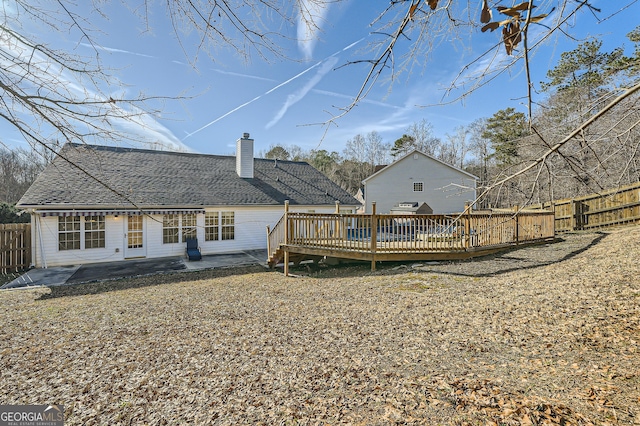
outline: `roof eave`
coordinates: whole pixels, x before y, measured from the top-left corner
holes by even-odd
[[[383,168],[377,172],[364,179],[362,182],[366,187],[366,182],[371,179],[382,173],[389,168],[394,166],[402,161],[406,158],[416,153],[420,154],[454,170],[466,175],[471,178],[477,181],[480,178],[455,166],[451,165],[436,158],[417,149],[414,149],[408,153],[392,163]]]

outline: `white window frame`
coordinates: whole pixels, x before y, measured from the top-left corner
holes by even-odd
[[[211,211],[209,212],[205,212],[205,241],[220,241],[220,211]]]
[[[58,242],[58,251],[87,250],[106,248],[106,217],[103,215],[94,215],[90,216],[58,216],[58,230],[57,234]],[[77,236],[71,240],[65,239],[65,247],[63,248],[60,237],[63,235],[73,235]],[[102,245],[87,247],[86,240],[102,242]],[[77,242],[79,247],[68,247],[69,242],[73,243]],[[101,218],[97,222],[87,221],[87,218]],[[98,224],[97,228],[87,227],[87,223]],[[87,238],[96,234],[98,238]]]
[[[101,215],[96,215],[92,216],[87,216],[83,217],[81,228],[84,227],[83,232],[84,237],[83,241],[85,249],[89,250],[93,249],[106,248],[106,217]],[[87,241],[92,241],[92,247],[87,247]],[[97,241],[98,245],[94,245]]]
[[[162,222],[162,244],[176,244],[181,241],[180,234],[181,227],[180,226],[180,214],[164,214]],[[170,235],[170,239],[168,238]]]
[[[182,213],[180,219],[180,224],[181,240],[184,244],[187,238],[197,238],[197,217],[195,213]]]
[[[220,234],[221,240],[235,240],[235,212],[231,211],[221,211],[220,228]]]
[[[220,211],[209,211],[205,213],[205,241],[214,241],[235,240],[235,211]],[[211,235],[215,236],[215,239],[208,239]]]
[[[58,230],[57,234],[58,238],[58,251],[82,250],[82,220],[80,216],[58,216]],[[62,242],[60,237],[64,235],[64,243]],[[68,247],[69,243],[71,243],[73,247]],[[74,247],[76,242],[77,242],[78,247]],[[72,239],[68,239],[70,235]]]

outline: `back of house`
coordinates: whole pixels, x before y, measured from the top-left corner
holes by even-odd
[[[334,212],[338,201],[343,211],[355,211],[361,205],[355,198],[307,163],[253,158],[253,141],[246,132],[237,142],[237,156],[223,156],[148,150],[131,148],[73,144],[65,145],[54,160],[40,175],[18,203],[18,207],[31,213],[33,264],[38,267],[114,261],[135,258],[154,258],[184,255],[187,238],[197,238],[202,254],[226,253],[266,248],[266,227],[275,224],[283,214],[285,201],[289,201],[292,211],[327,213]]]

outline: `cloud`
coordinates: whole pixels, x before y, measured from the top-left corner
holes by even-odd
[[[197,129],[187,134],[183,140],[188,138],[210,126],[239,110],[258,100],[264,96],[268,95],[280,88],[290,83],[316,68],[328,62],[332,63],[331,67],[338,61],[337,56],[341,53],[353,47],[365,39],[361,38],[336,52],[323,60],[316,63],[308,67],[292,77],[278,84],[265,92],[242,104],[236,107],[220,116]],[[330,70],[328,68],[323,75],[327,73]]]
[[[144,111],[134,108],[130,113],[130,118],[116,121],[117,125],[129,134],[135,135],[135,141],[143,145],[144,148],[169,151],[190,152],[194,151],[182,142],[173,132],[160,123],[152,116]]]
[[[286,113],[289,108],[304,98],[322,79],[327,73],[331,71],[339,59],[333,55],[326,60],[322,62],[322,64],[317,72],[302,88],[288,96],[285,103],[274,117],[266,126],[267,129],[273,127]]]
[[[71,71],[47,56],[14,39],[11,43],[5,43],[5,56],[0,65],[6,67],[12,63],[29,62],[31,65],[28,72],[32,87],[25,87],[25,90],[35,90],[39,87],[52,87],[53,93],[61,93],[63,97],[70,100],[67,110],[56,116],[55,111],[50,119],[62,122],[66,126],[73,127],[78,133],[103,134],[97,139],[86,137],[74,142],[97,143],[109,143],[113,140],[131,140],[131,142],[162,149],[185,151],[190,149],[151,115],[133,105],[110,101],[110,99],[118,99],[119,95],[101,93],[98,82],[90,79],[83,73],[79,74]],[[32,122],[37,122],[41,119],[25,111],[15,111],[29,116]],[[104,81],[111,86],[119,84],[117,80]],[[100,48],[104,50],[132,53],[115,49]],[[94,108],[91,104],[98,104]]]
[[[237,111],[267,95],[295,80],[308,72],[313,69],[319,66],[323,62],[319,62],[302,71],[294,76],[275,86],[262,94],[257,96],[250,100],[236,107],[199,128],[194,131],[187,134],[184,139],[186,139],[212,125],[228,116]]]
[[[311,60],[313,57],[313,52],[318,40],[318,35],[321,31],[330,8],[329,4],[319,4],[311,0],[302,0],[300,3],[300,8],[298,13],[297,28],[298,48],[303,54],[306,60]]]

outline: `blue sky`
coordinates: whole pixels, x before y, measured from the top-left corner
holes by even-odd
[[[114,69],[113,73],[125,86],[128,95],[189,96],[185,99],[164,101],[161,116],[144,118],[144,126],[129,126],[128,131],[143,133],[162,144],[201,153],[233,154],[236,140],[246,131],[254,138],[256,152],[266,151],[270,145],[297,145],[306,150],[319,149],[341,152],[349,139],[376,130],[388,144],[402,136],[410,125],[425,119],[433,125],[435,135],[443,138],[458,126],[468,124],[477,118],[490,116],[499,109],[513,107],[524,112],[526,88],[522,63],[461,101],[455,101],[455,95],[444,99],[453,103],[442,105],[444,91],[462,68],[498,41],[499,33],[482,33],[474,31],[472,45],[443,39],[427,64],[416,64],[412,71],[400,75],[391,88],[384,82],[376,85],[363,102],[328,129],[319,125],[348,105],[362,83],[368,69],[364,64],[340,67],[350,60],[372,57],[362,51],[374,37],[370,24],[388,4],[388,0],[352,0],[333,4],[322,12],[322,27],[307,44],[293,40],[304,28],[300,26],[278,27],[292,39],[282,41],[282,49],[296,61],[276,59],[266,62],[256,55],[247,62],[228,49],[218,48],[208,56],[204,52],[199,55],[194,67],[187,63],[192,51],[193,34],[185,36],[187,56],[178,43],[160,4],[153,10],[149,28],[118,2],[106,6],[106,18],[94,13],[88,15],[91,24],[102,31],[95,34],[102,62]],[[593,0],[592,4],[602,9],[601,18],[607,18],[623,4],[632,3],[630,7],[600,23],[589,13],[580,13],[571,30],[577,37],[595,36],[605,41],[605,50],[624,44],[626,34],[639,24],[640,3],[631,1]],[[532,58],[533,83],[544,81],[547,68],[554,66],[561,52],[575,48],[579,42],[552,38]],[[47,41],[81,54],[91,55],[92,48],[71,38],[47,32]],[[10,146],[25,146],[18,134],[5,123],[0,123],[4,143]],[[399,58],[409,42],[401,42],[397,53]],[[484,60],[470,66],[470,74],[479,69]],[[507,58],[500,48],[496,62]]]

